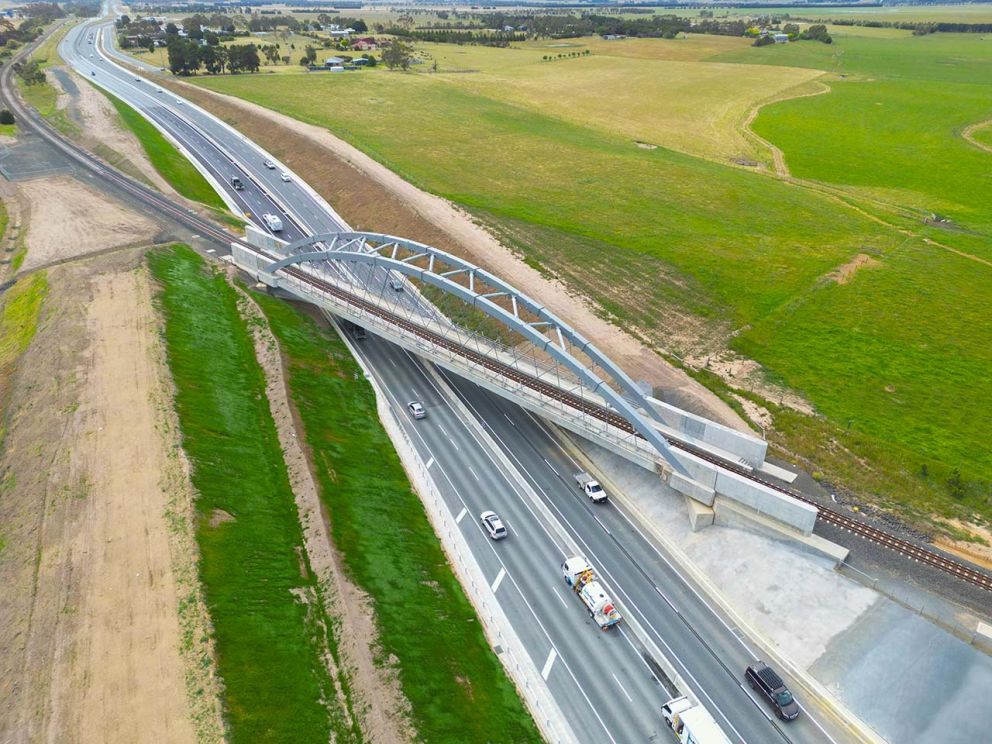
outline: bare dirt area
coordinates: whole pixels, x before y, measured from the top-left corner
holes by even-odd
[[[24,264],[24,270],[123,246],[148,244],[159,229],[157,224],[150,219],[121,205],[69,176],[22,181],[18,186],[27,203],[31,228],[27,236],[28,251]]]
[[[605,350],[635,379],[648,381],[653,387],[674,391],[696,411],[737,429],[749,430],[737,413],[707,388],[667,362],[633,336],[600,316],[594,303],[531,268],[464,212],[448,201],[418,189],[381,164],[324,129],[298,121],[284,115],[241,100],[176,81],[162,79],[158,82],[175,90],[243,132],[295,170],[307,174],[307,181],[355,228],[406,236],[450,251],[505,277],[526,293],[541,300],[551,311],[568,320],[596,345]]]
[[[936,546],[948,552],[956,555],[992,571],[992,529],[972,523],[966,523],[956,520],[950,520],[951,526],[974,537],[981,542],[972,542],[964,540],[953,540],[944,536],[938,536],[935,541]]]
[[[48,78],[58,93],[57,106],[61,109],[66,109],[73,121],[81,127],[81,143],[96,154],[116,160],[115,166],[140,177],[164,193],[175,196],[174,190],[158,173],[150,163],[141,144],[133,134],[123,126],[115,109],[107,97],[82,78],[66,68],[60,67],[54,69],[60,72],[60,76],[52,75]],[[70,75],[75,84],[72,91],[67,91],[59,78],[63,75]],[[111,153],[96,147],[98,143],[109,149]]]
[[[182,462],[150,286],[138,250],[58,267],[49,271],[49,292],[38,333],[22,359],[16,376],[2,461],[3,490],[0,511],[6,545],[0,570],[6,598],[0,618],[0,741],[149,742],[221,741],[222,726],[203,609],[196,585],[192,532],[192,491]]]
[[[256,322],[251,323],[257,358],[266,375],[266,390],[297,504],[310,566],[317,576],[322,589],[328,615],[338,620],[334,632],[338,642],[340,659],[336,662],[326,650],[324,655],[338,693],[340,708],[349,716],[339,672],[347,674],[354,711],[362,731],[371,743],[413,742],[416,733],[410,723],[410,707],[401,690],[398,678],[392,669],[377,664],[377,636],[372,605],[368,596],[346,578],[341,557],[331,541],[328,517],[320,500],[301,439],[296,433],[302,430],[288,395],[278,343],[266,324],[260,310],[247,296],[242,306],[243,315]]]
[[[880,261],[866,254],[858,254],[854,259],[839,267],[828,275],[827,279],[841,285],[849,283],[857,272],[864,268],[870,268],[880,265]]]

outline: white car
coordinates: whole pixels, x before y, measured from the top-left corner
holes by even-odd
[[[265,167],[272,170],[276,169],[276,166],[274,162],[270,160],[266,160],[264,163]]]
[[[291,182],[291,177],[289,173],[283,172],[280,177],[283,182]]]
[[[404,291],[404,286],[402,280],[398,278],[394,277],[388,281],[389,286],[396,292],[400,292]]]
[[[497,540],[504,539],[508,534],[506,527],[495,512],[491,511],[485,511],[480,514],[480,519],[484,527],[492,540]]]
[[[420,420],[427,416],[427,412],[423,405],[418,401],[412,401],[408,403],[407,407],[414,419]]]
[[[163,92],[163,89],[161,87],[157,87],[156,90],[156,92],[161,93]]]
[[[180,99],[176,99],[175,101],[177,105],[183,105],[183,101]]]

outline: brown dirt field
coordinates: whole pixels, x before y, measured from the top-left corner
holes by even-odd
[[[115,247],[150,243],[158,228],[154,221],[121,205],[69,176],[22,181],[18,187],[27,204],[30,228],[27,237],[28,252],[23,266],[25,270]]]
[[[212,670],[197,663],[210,651],[199,639],[206,635],[191,548],[192,494],[179,453],[178,430],[171,418],[171,400],[147,273],[136,268],[139,252],[98,258],[98,266],[74,263],[49,271],[50,289],[36,339],[21,360],[11,401],[9,429],[0,466],[6,486],[0,506],[6,544],[0,574],[6,597],[0,620],[0,741],[52,741],[221,741],[222,726]]]
[[[323,591],[327,613],[339,622],[334,631],[338,642],[340,659],[336,662],[325,649],[325,657],[345,715],[349,717],[339,679],[338,663],[347,675],[352,692],[352,703],[362,731],[370,742],[413,742],[415,734],[410,721],[410,705],[402,693],[397,676],[387,667],[377,665],[377,635],[373,609],[369,597],[345,577],[341,557],[331,541],[328,516],[319,497],[303,444],[302,428],[288,393],[278,342],[269,329],[259,308],[247,296],[241,311],[249,319],[262,321],[251,325],[257,358],[266,375],[266,392],[295,495],[311,570],[315,572]]]
[[[158,173],[151,164],[137,138],[123,126],[115,109],[106,96],[92,86],[87,80],[66,68],[59,68],[68,70],[74,79],[79,92],[78,96],[69,96],[62,88],[56,75],[49,76],[49,80],[59,93],[58,105],[69,109],[75,122],[81,126],[83,134],[82,143],[91,150],[94,142],[100,142],[121,156],[149,182],[157,189],[172,196],[176,196],[174,190]]]
[[[298,173],[357,230],[366,229],[405,236],[450,251],[507,278],[528,295],[539,297],[551,311],[566,319],[595,344],[606,351],[635,379],[648,381],[653,387],[677,392],[680,400],[693,410],[704,413],[725,424],[743,430],[749,429],[737,413],[708,389],[668,363],[634,337],[599,316],[593,303],[569,290],[559,281],[548,279],[530,267],[453,204],[421,190],[328,131],[253,104],[163,77],[156,80],[210,111],[260,144]]]

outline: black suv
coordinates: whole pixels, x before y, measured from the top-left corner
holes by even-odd
[[[778,717],[784,720],[795,720],[799,715],[799,707],[791,693],[777,673],[763,662],[759,661],[746,668],[745,677],[751,687],[765,696],[771,703]]]

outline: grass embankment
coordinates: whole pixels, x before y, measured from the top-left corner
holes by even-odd
[[[334,642],[321,627],[330,630],[307,562],[296,506],[265,392],[265,382],[244,320],[239,313],[237,292],[187,246],[177,246],[149,254],[149,265],[161,288],[158,300],[164,316],[168,361],[176,386],[176,408],[197,494],[198,540],[201,553],[200,574],[215,634],[218,668],[224,683],[225,711],[232,741],[327,741],[332,735],[354,741],[357,732],[345,727],[334,703],[335,691],[320,655],[323,647]],[[295,596],[303,591],[311,597],[308,607]]]
[[[6,410],[10,389],[10,380],[16,369],[17,361],[27,348],[36,333],[42,306],[48,290],[47,274],[43,270],[21,279],[3,294],[0,312],[0,443],[2,443],[6,432]]]
[[[202,175],[157,129],[132,107],[106,91],[102,91],[113,104],[123,122],[133,133],[140,142],[155,170],[180,194],[188,199],[199,202],[218,210],[226,210],[226,206],[216,192]]]
[[[57,106],[57,90],[47,82],[27,85],[20,76],[15,75],[15,80],[26,103],[34,108],[57,129],[64,134],[70,136],[78,134],[79,128],[69,117],[64,110],[59,110]],[[67,22],[49,36],[40,46],[31,53],[29,59],[38,63],[39,70],[43,70],[63,62],[57,52],[58,44],[72,25]]]
[[[829,111],[833,93],[773,105],[794,114],[787,122],[757,130],[791,154],[804,148],[793,170],[802,176],[850,173],[860,188],[842,195],[861,212],[824,193],[667,149],[642,150],[629,141],[629,123],[619,135],[579,116],[553,115],[525,104],[518,88],[472,83],[472,75],[414,74],[201,77],[196,82],[330,129],[409,180],[470,210],[536,265],[592,297],[618,325],[637,327],[658,347],[682,356],[725,343],[761,362],[771,378],[799,390],[827,419],[810,419],[783,412],[776,441],[802,457],[825,457],[825,477],[919,516],[992,517],[992,456],[983,439],[990,418],[992,327],[985,318],[992,296],[987,267],[924,242],[926,237],[987,258],[992,254],[992,185],[982,167],[988,156],[954,136],[955,129],[989,116],[983,72],[992,49],[975,37],[938,37],[852,38],[831,47],[810,42],[723,53],[711,59],[832,69],[835,54],[855,72],[901,67],[903,75],[875,82],[845,82],[851,103]],[[594,55],[557,64],[532,64],[535,80],[552,73],[580,77],[599,64]],[[961,232],[922,224],[926,206],[963,224]],[[862,253],[879,263],[843,277],[843,284],[830,277]],[[520,50],[487,50],[493,70],[505,59],[516,77]],[[698,120],[719,114],[718,101],[699,98]],[[969,484],[963,491],[946,483],[957,469]],[[682,49],[682,41],[649,40],[660,48]],[[636,118],[640,109],[620,106],[627,118]],[[486,55],[472,49],[473,61],[481,65]]]
[[[514,742],[540,740],[531,719],[487,643],[473,609],[451,571],[418,497],[414,494],[391,443],[378,421],[374,395],[354,360],[337,336],[287,304],[259,294],[257,298],[287,360],[288,386],[301,419],[322,498],[330,516],[333,537],[351,579],[372,597],[383,660],[396,656],[403,691],[411,704],[419,741],[495,741]]]

